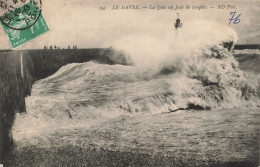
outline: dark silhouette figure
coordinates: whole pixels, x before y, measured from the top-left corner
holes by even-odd
[[[176,23],[179,24],[180,23],[180,19],[178,18],[177,17]]]

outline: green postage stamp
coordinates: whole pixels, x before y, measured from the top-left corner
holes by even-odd
[[[2,27],[7,35],[10,43],[12,47],[12,49],[14,49],[22,45],[43,34],[49,31],[50,31],[50,29],[45,19],[42,14],[41,5],[41,1],[30,0],[30,2],[26,3],[23,5],[17,8],[11,10],[9,9],[5,14],[0,17],[0,23]]]

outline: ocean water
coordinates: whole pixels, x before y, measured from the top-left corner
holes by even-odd
[[[77,153],[73,153],[74,161],[69,162],[62,158],[62,152],[73,152],[69,147],[86,150],[90,149],[111,151],[130,152],[136,155],[143,154],[151,156],[147,161],[152,160],[159,155],[170,159],[160,161],[178,166],[207,166],[211,163],[217,165],[232,162],[256,162],[258,157],[259,123],[260,78],[259,74],[242,71],[232,53],[223,44],[237,41],[236,33],[231,29],[209,22],[200,22],[193,25],[194,31],[185,28],[177,33],[168,32],[175,38],[157,38],[149,36],[132,36],[116,41],[113,46],[128,56],[133,66],[98,64],[94,62],[90,62],[69,64],[61,68],[54,74],[38,81],[33,86],[31,96],[26,97],[27,114],[17,114],[12,131],[15,144],[15,149],[12,161],[17,163],[22,162],[24,157],[29,156],[32,160],[25,160],[22,166],[32,162],[37,165],[59,164],[54,155],[60,156],[60,162],[71,164],[82,162],[75,158]],[[136,156],[132,155],[118,166],[130,165]],[[93,160],[105,163],[111,162],[101,160],[94,156]],[[84,162],[89,160],[79,151]],[[37,149],[40,154],[29,154]],[[122,157],[114,160],[115,165]],[[138,166],[138,162],[133,162],[134,166]],[[53,157],[47,154],[51,152]]]
[[[189,167],[200,166],[230,166],[234,167],[241,166],[256,166],[259,162],[259,132],[260,128],[259,119],[260,118],[259,109],[246,108],[244,109],[217,109],[196,111],[192,110],[186,111],[182,110],[176,112],[155,114],[142,113],[134,115],[122,115],[94,123],[89,122],[89,120],[76,126],[72,127],[73,122],[69,121],[60,125],[55,124],[55,128],[51,123],[43,129],[40,129],[32,135],[32,126],[27,119],[30,134],[23,131],[15,131],[15,147],[12,153],[4,163],[7,166],[185,166]],[[37,123],[41,124],[42,120]]]

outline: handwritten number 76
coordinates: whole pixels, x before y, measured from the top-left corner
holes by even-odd
[[[233,24],[236,24],[240,23],[240,19],[238,18],[242,15],[240,13],[234,20],[234,17],[236,13],[236,11],[234,12],[230,12],[230,15],[232,15],[232,18],[228,19],[230,20],[229,25],[230,25],[233,20]]]

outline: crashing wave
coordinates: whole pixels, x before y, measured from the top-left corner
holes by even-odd
[[[131,57],[136,67],[142,70],[150,71],[150,73],[158,73],[158,76],[167,75],[167,77],[172,78],[171,85],[171,93],[174,100],[174,110],[181,108],[227,108],[252,106],[257,107],[259,102],[259,77],[252,77],[242,71],[238,68],[238,63],[233,56],[231,51],[237,40],[237,35],[232,29],[214,22],[206,21],[195,21],[186,25],[179,34],[168,32],[166,37],[162,36],[160,39],[149,36],[137,37],[129,37],[121,39],[115,42],[115,47]]]
[[[238,68],[238,63],[233,56],[231,50],[237,39],[236,33],[232,29],[216,23],[208,21],[198,21],[186,25],[178,34],[171,32],[161,38],[157,38],[146,35],[142,36],[132,36],[124,38],[114,42],[114,47],[122,52],[131,58],[130,63],[135,64],[132,67],[119,65],[111,66],[92,63],[70,64],[61,68],[58,72],[51,76],[38,82],[34,86],[32,96],[27,98],[28,109],[33,103],[33,99],[38,96],[41,97],[45,95],[45,99],[52,99],[53,101],[47,100],[46,104],[52,107],[44,106],[49,114],[53,114],[48,110],[59,110],[55,105],[63,109],[68,117],[73,117],[72,111],[77,113],[77,106],[84,104],[85,108],[92,107],[102,111],[101,107],[107,110],[125,110],[130,112],[147,111],[157,111],[164,112],[182,109],[232,108],[237,107],[257,107],[259,103],[259,77],[253,77],[245,73]],[[48,96],[57,96],[58,102]],[[49,103],[56,103],[53,106]],[[39,110],[34,107],[34,111]]]
[[[17,114],[17,118],[14,126],[15,132],[23,131],[29,126],[31,127],[27,135],[34,134],[33,131],[37,134],[39,128],[56,127],[57,122],[61,122],[62,128],[65,121],[66,127],[83,124],[96,122],[126,114],[151,113],[171,112],[182,109],[238,108],[245,107],[259,107],[260,95],[260,79],[259,75],[245,73],[238,68],[238,63],[234,58],[230,50],[237,39],[236,34],[233,30],[213,22],[198,22],[191,25],[187,25],[177,34],[170,32],[165,36],[158,38],[152,37],[148,35],[129,37],[115,41],[113,48],[116,48],[131,58],[129,64],[133,64],[133,66],[97,64],[92,62],[69,64],[63,67],[53,75],[44,79],[37,81],[33,86],[31,96],[26,98],[26,102],[27,114],[21,115]],[[23,137],[18,135],[16,139]],[[192,26],[192,31],[188,28]]]

